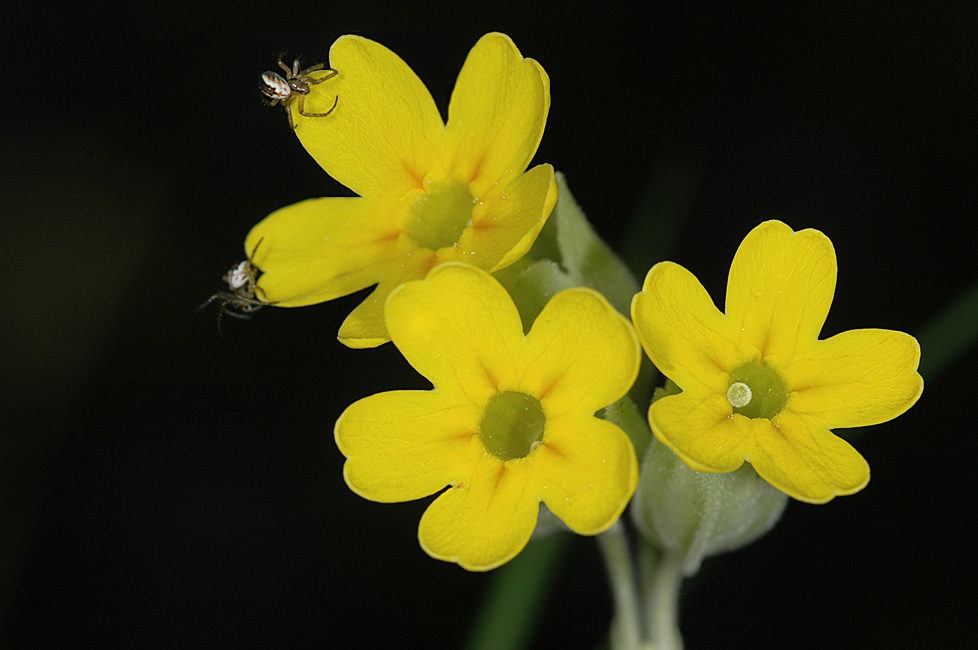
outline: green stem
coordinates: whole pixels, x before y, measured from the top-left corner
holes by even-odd
[[[937,375],[963,355],[978,342],[978,282],[944,309],[919,333],[918,339],[922,349],[920,371],[926,381]]]
[[[696,145],[674,143],[664,145],[659,151],[650,177],[631,220],[619,242],[619,256],[638,279],[643,281],[653,263],[668,259],[678,238],[683,222],[696,198],[703,179],[704,154]]]
[[[544,610],[551,586],[572,539],[569,534],[553,534],[548,536],[531,540],[523,552],[512,561],[494,572],[466,646],[467,650],[515,650],[526,647],[530,644],[536,628],[543,619],[539,614]]]
[[[638,592],[636,588],[634,567],[627,537],[621,523],[617,522],[612,528],[597,538],[604,557],[614,604],[614,618],[612,640],[612,647],[616,650],[640,650],[642,646],[641,610]]]
[[[642,556],[643,590],[645,595],[646,609],[646,632],[656,650],[682,650],[683,643],[678,624],[678,606],[679,594],[682,581],[682,555],[673,551],[663,551],[660,556],[649,542],[642,540]]]

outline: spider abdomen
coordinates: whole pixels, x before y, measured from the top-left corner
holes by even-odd
[[[261,84],[260,89],[263,94],[270,99],[275,99],[282,100],[287,99],[295,88],[295,86],[284,79],[276,73],[272,72],[266,72],[261,74]]]

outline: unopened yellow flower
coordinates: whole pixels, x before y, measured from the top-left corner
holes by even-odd
[[[493,272],[509,265],[528,251],[552,210],[557,194],[553,168],[545,164],[526,170],[542,138],[550,103],[549,78],[536,60],[523,58],[509,37],[494,32],[480,39],[468,56],[458,78],[445,124],[427,88],[400,58],[380,44],[358,36],[341,36],[331,47],[329,65],[338,74],[313,87],[303,104],[306,113],[325,113],[336,101],[336,108],[325,117],[305,117],[293,110],[297,137],[327,173],[357,193],[359,197],[310,199],[274,212],[252,229],[244,244],[263,273],[258,282],[263,300],[284,307],[304,306],[338,298],[376,284],[375,290],[350,314],[340,328],[339,339],[350,347],[373,347],[389,340],[383,317],[384,300],[401,283],[424,277],[436,264],[458,260]],[[330,73],[321,70],[310,74],[314,79]]]
[[[652,403],[648,418],[655,435],[693,469],[705,472],[731,472],[747,460],[761,477],[790,496],[813,504],[860,491],[869,481],[869,465],[852,446],[829,429],[873,425],[893,419],[911,407],[922,393],[923,381],[917,370],[920,351],[916,339],[904,333],[879,329],[850,330],[823,340],[818,339],[834,294],[837,270],[832,242],[818,230],[794,231],[779,221],[766,221],[751,231],[739,247],[729,272],[725,313],[717,310],[705,289],[689,271],[669,261],[653,266],[632,304],[632,316],[640,341],[654,364],[683,390]]]
[[[373,501],[400,502],[424,497],[447,488],[425,511],[418,530],[421,547],[434,558],[454,562],[469,570],[490,570],[508,561],[523,549],[535,527],[541,501],[573,531],[590,536],[605,531],[617,520],[636,488],[638,473],[636,456],[628,436],[619,428],[593,414],[624,396],[637,376],[641,352],[630,324],[598,293],[587,288],[570,289],[553,296],[525,336],[517,308],[502,286],[486,272],[456,262],[434,268],[425,280],[406,283],[391,293],[386,306],[387,327],[394,343],[411,365],[431,382],[435,390],[385,392],[362,399],[346,409],[335,424],[335,441],[347,460],[343,471],[347,483],[354,492]]]

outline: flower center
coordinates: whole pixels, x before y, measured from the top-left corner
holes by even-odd
[[[726,396],[734,412],[750,418],[771,419],[779,413],[787,402],[787,390],[784,381],[777,371],[758,360],[752,360],[731,372]]]
[[[524,393],[508,391],[495,394],[489,400],[480,423],[480,434],[482,442],[487,451],[501,460],[507,460],[526,457],[543,438],[546,418],[538,399]]]
[[[424,248],[434,250],[455,245],[466,226],[470,225],[473,205],[473,198],[464,184],[455,182],[448,183],[429,183],[425,191],[418,191],[411,203],[409,213],[404,227],[407,234]]]

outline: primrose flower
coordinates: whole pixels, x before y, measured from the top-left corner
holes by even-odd
[[[492,272],[510,265],[528,251],[554,207],[557,195],[553,167],[544,163],[525,172],[541,140],[550,106],[549,77],[535,60],[523,58],[510,37],[493,32],[481,38],[468,55],[451,98],[446,125],[431,96],[414,72],[396,55],[378,43],[353,35],[339,37],[330,48],[330,66],[337,74],[313,87],[303,104],[306,113],[324,113],[335,104],[328,116],[306,117],[294,111],[298,139],[328,174],[357,193],[360,197],[311,199],[277,210],[255,226],[244,241],[249,253],[259,244],[253,261],[263,272],[258,282],[263,301],[290,308],[336,299],[376,284],[374,291],[346,319],[339,330],[340,341],[353,348],[374,347],[389,340],[383,314],[384,301],[394,288],[407,281],[422,278],[438,264],[457,260]],[[313,80],[332,73],[325,70],[309,73]]]
[[[853,447],[829,429],[874,425],[897,417],[912,406],[922,393],[923,380],[916,371],[920,353],[917,341],[905,333],[879,329],[850,330],[823,340],[818,339],[834,294],[837,270],[832,242],[818,230],[796,232],[777,220],[759,224],[742,242],[729,269],[725,314],[718,311],[704,288],[689,271],[669,261],[653,266],[632,303],[632,317],[641,343],[654,364],[683,390],[653,402],[648,415],[653,433],[691,468],[705,472],[731,472],[747,460],[761,477],[794,499],[819,504],[861,490],[869,481],[869,465]]]
[[[435,268],[425,280],[406,283],[392,292],[386,303],[387,328],[393,341],[411,365],[433,383],[434,391],[385,391],[349,405],[335,425],[335,440],[345,457],[344,479],[354,492],[373,501],[394,502],[418,499],[445,489],[422,515],[418,535],[421,546],[430,556],[476,571],[489,570],[507,562],[523,549],[535,528],[541,501],[573,531],[589,536],[603,532],[617,520],[636,488],[638,473],[636,455],[628,436],[617,426],[593,414],[624,396],[637,376],[641,353],[631,325],[599,293],[587,288],[568,289],[552,297],[525,336],[517,308],[503,287],[488,273],[457,262]]]

